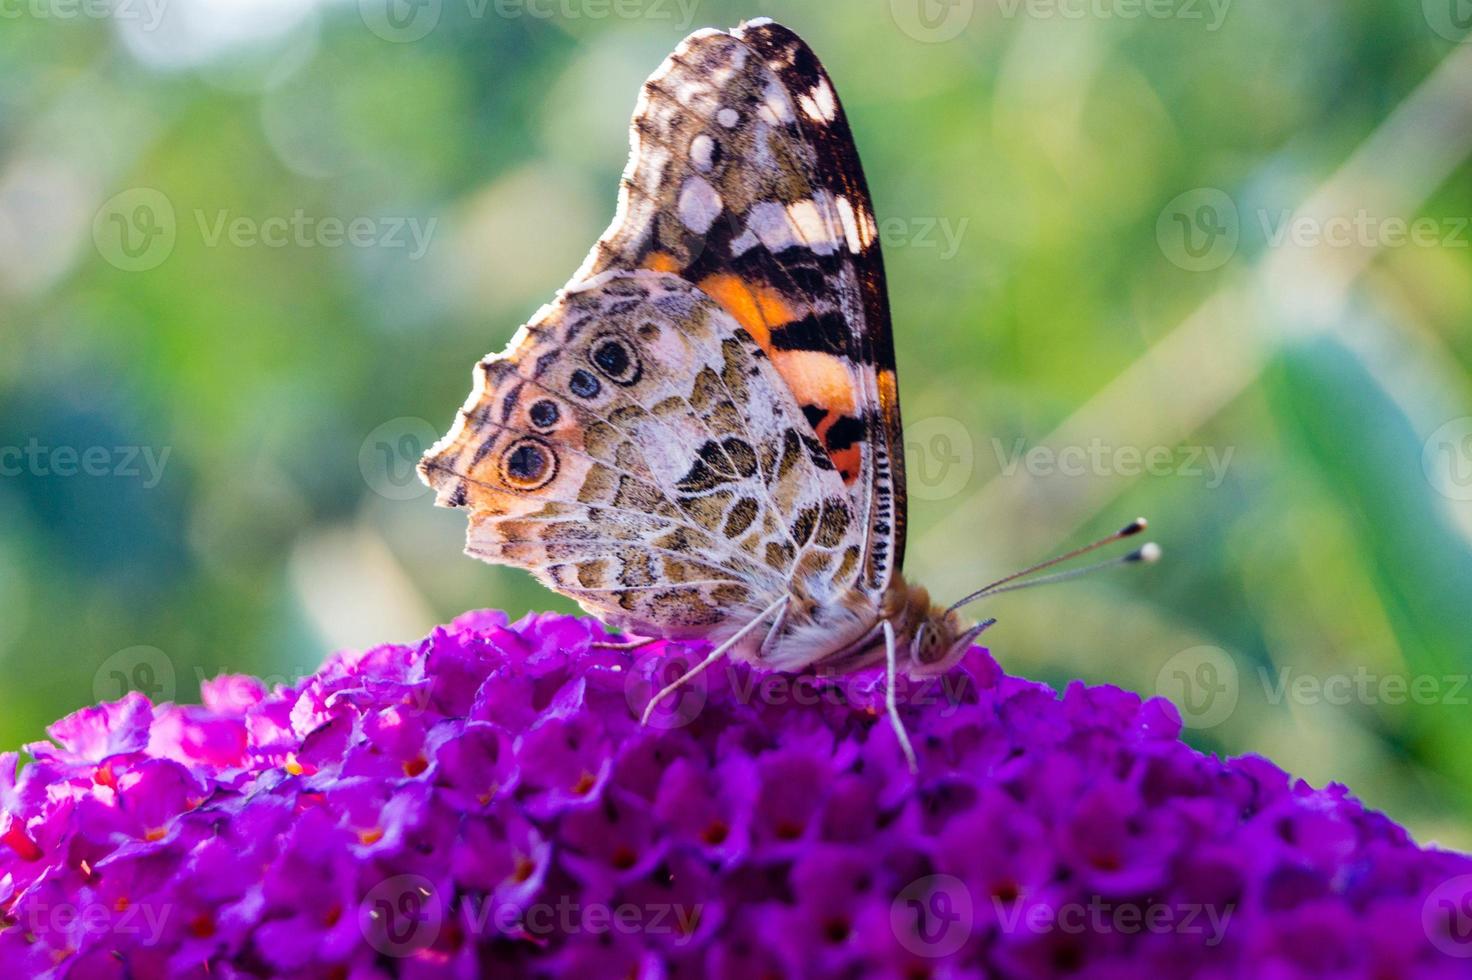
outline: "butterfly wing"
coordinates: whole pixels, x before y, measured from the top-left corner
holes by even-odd
[[[885,277],[873,210],[852,134],[832,82],[811,49],[790,30],[762,19],[731,32],[701,31],[686,39],[645,84],[631,128],[632,154],[622,182],[618,215],[581,268],[580,277],[612,269],[650,269],[680,274],[721,304],[767,353],[848,488],[852,510],[867,534],[855,585],[872,596],[882,594],[902,564],[906,516],[902,431]]]
[[[800,579],[816,603],[832,602],[858,568],[863,537],[841,480],[763,349],[722,307],[681,277],[649,271],[611,271],[566,289],[514,337],[506,351],[477,365],[474,389],[449,434],[426,455],[419,468],[442,505],[471,510],[467,552],[488,561],[521,567],[609,623],[642,632],[724,638],[749,622]]]

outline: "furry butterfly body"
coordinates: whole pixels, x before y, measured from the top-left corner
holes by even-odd
[[[906,505],[898,391],[885,280],[874,215],[854,142],[832,82],[808,46],[789,30],[764,19],[727,33],[701,30],[685,40],[644,85],[631,128],[632,154],[620,188],[618,215],[570,283],[515,336],[506,350],[478,364],[473,391],[450,433],[426,455],[420,470],[442,505],[470,510],[467,552],[484,560],[521,567],[612,625],[642,634],[708,638],[724,653],[779,670],[849,671],[887,658],[890,672],[939,673],[963,653],[976,633],[902,577]]]

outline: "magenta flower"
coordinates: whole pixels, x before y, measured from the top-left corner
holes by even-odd
[[[922,770],[913,778],[884,715],[879,674],[824,680],[761,675],[739,665],[709,671],[640,727],[643,704],[704,649],[661,641],[634,655],[589,647],[603,631],[584,619],[536,615],[513,625],[489,612],[469,614],[417,644],[335,655],[310,679],[269,692],[251,678],[221,677],[204,685],[202,706],[152,705],[139,695],[84,710],[54,725],[23,768],[15,754],[0,755],[0,957],[16,974],[64,978],[181,976],[202,977],[754,976],[1455,977],[1472,971],[1472,858],[1417,847],[1402,829],[1335,786],[1315,790],[1258,757],[1219,762],[1182,744],[1175,708],[1109,687],[1070,686],[1063,694],[1004,674],[981,648],[945,677],[900,691]]]

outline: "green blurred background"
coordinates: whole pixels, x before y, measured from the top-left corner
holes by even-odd
[[[468,607],[573,608],[521,575],[462,557],[463,516],[433,509],[411,466],[469,391],[470,371],[565,281],[610,218],[637,86],[688,30],[773,15],[806,36],[834,74],[867,165],[889,266],[912,472],[909,571],[946,598],[1144,512],[1167,555],[1158,567],[994,600],[991,645],[1008,670],[1060,684],[1077,677],[1177,699],[1194,745],[1223,754],[1261,752],[1316,784],[1339,780],[1429,841],[1471,848],[1472,662],[1472,71],[1467,0],[789,0],[7,0],[0,15],[0,656],[6,679],[0,746],[38,738],[48,720],[130,687],[193,702],[201,679],[225,670],[287,679],[311,672],[330,648],[412,639]]]

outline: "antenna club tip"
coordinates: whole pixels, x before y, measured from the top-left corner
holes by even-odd
[[[1129,537],[1144,531],[1148,526],[1147,518],[1139,517],[1118,532],[1118,537]]]
[[[1162,556],[1163,552],[1159,545],[1153,542],[1144,545],[1131,556],[1130,560],[1146,563],[1153,563],[1159,560]]]

